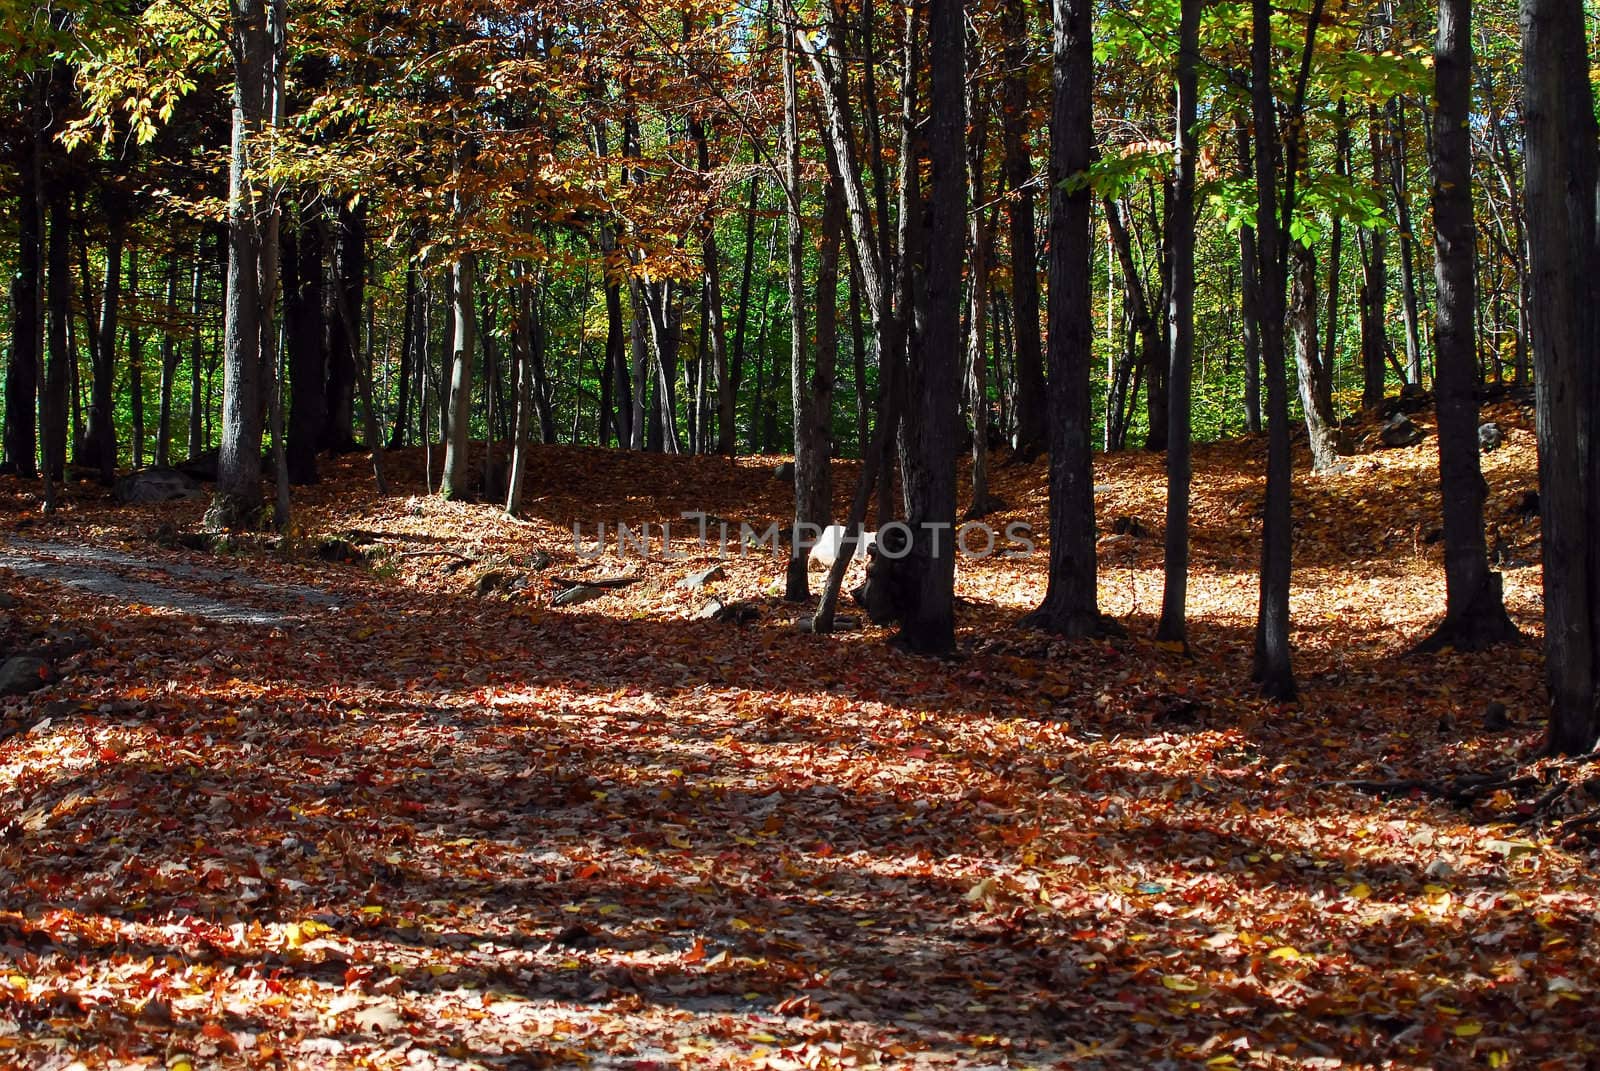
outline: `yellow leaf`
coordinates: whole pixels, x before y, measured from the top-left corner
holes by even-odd
[[[1482,1032],[1482,1025],[1473,1021],[1468,1021],[1459,1024],[1454,1027],[1454,1032],[1457,1037],[1472,1037]]]
[[[1272,950],[1268,955],[1268,959],[1290,961],[1298,961],[1304,958],[1300,952],[1292,947],[1286,946],[1281,946]]]
[[[1364,900],[1370,897],[1372,892],[1370,886],[1363,882],[1357,884],[1350,889],[1347,894],[1350,898],[1358,900]]]
[[[1162,984],[1169,989],[1181,992],[1193,992],[1199,989],[1199,984],[1192,980],[1181,976],[1167,975],[1162,978]]]

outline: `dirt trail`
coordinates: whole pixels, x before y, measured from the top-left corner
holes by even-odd
[[[11,539],[0,542],[0,567],[21,575],[69,586],[122,603],[135,603],[221,623],[283,628],[302,623],[305,609],[338,607],[338,596],[310,586],[273,584],[240,572],[142,558],[107,548]],[[175,580],[224,586],[278,605],[274,608],[251,607],[176,587],[126,576],[115,570],[138,570],[162,574]]]

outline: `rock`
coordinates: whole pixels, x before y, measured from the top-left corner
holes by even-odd
[[[1483,714],[1483,725],[1485,730],[1491,732],[1501,732],[1513,727],[1509,718],[1506,706],[1502,703],[1496,701],[1488,704],[1485,708]]]
[[[1393,413],[1410,413],[1422,411],[1428,407],[1431,401],[1430,393],[1418,383],[1408,383],[1403,385],[1397,398],[1392,401],[1387,408]]]
[[[699,590],[712,581],[723,579],[726,574],[722,565],[717,564],[690,575],[679,582],[677,586],[681,589],[690,590]]]
[[[219,453],[215,448],[203,452],[190,459],[175,465],[177,470],[196,480],[207,482],[216,482]]]
[[[1504,434],[1498,424],[1491,422],[1481,424],[1478,430],[1478,435],[1480,451],[1484,453],[1488,453],[1500,447],[1504,441]]]
[[[16,597],[6,592],[0,591],[0,610],[9,610],[16,609],[19,603]]]
[[[1395,413],[1386,420],[1379,434],[1379,439],[1383,446],[1393,448],[1410,446],[1420,441],[1427,433],[1402,413]]]
[[[549,567],[553,562],[551,555],[541,548],[536,548],[529,557],[528,563],[530,568],[536,571],[541,571]]]
[[[775,467],[772,474],[774,479],[779,480],[792,481],[795,476],[795,467],[793,462],[784,462]]]
[[[828,525],[823,530],[816,542],[811,548],[808,557],[808,567],[826,569],[831,568],[840,553],[845,539],[846,529],[841,525]],[[867,559],[869,550],[876,542],[876,532],[863,532],[858,539],[853,557],[857,560]]]
[[[1440,857],[1431,861],[1424,871],[1426,877],[1436,881],[1450,878],[1456,873],[1455,869],[1449,861]]]
[[[0,695],[20,695],[29,693],[48,683],[49,675],[48,665],[44,660],[33,656],[24,655],[11,658],[0,664]]]
[[[116,481],[114,495],[118,502],[130,504],[140,504],[197,499],[203,496],[203,490],[195,479],[176,469],[166,468],[145,468],[129,474]]]
[[[1541,518],[1541,503],[1539,492],[1535,490],[1528,490],[1521,496],[1514,511],[1523,523],[1529,523]]]
[[[554,597],[551,605],[559,607],[578,605],[602,597],[608,589],[591,585],[580,584],[563,591]]]

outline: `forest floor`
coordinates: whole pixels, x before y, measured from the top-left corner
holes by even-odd
[[[871,625],[824,638],[795,628],[804,611],[771,594],[783,564],[769,552],[730,558],[703,592],[678,586],[714,558],[580,558],[571,526],[672,521],[690,509],[737,521],[785,523],[791,492],[766,459],[676,458],[553,446],[536,451],[523,522],[488,506],[426,497],[420,450],[385,456],[394,494],[378,498],[362,454],[325,463],[323,483],[296,493],[297,551],[183,549],[205,503],[115,507],[102,489],[74,484],[55,518],[39,517],[35,486],[0,480],[0,649],[45,651],[49,684],[0,708],[0,1066],[660,1067],[1596,1067],[1600,1052],[1594,780],[1581,763],[1537,759],[1542,723],[1537,524],[1517,512],[1537,473],[1530,414],[1509,401],[1491,408],[1509,441],[1483,458],[1509,608],[1530,642],[1482,655],[1408,656],[1444,606],[1434,443],[1363,454],[1342,476],[1297,475],[1294,614],[1299,703],[1265,704],[1249,685],[1264,443],[1245,439],[1196,450],[1191,654],[1160,645],[1162,459],[1135,453],[1097,459],[1099,518],[1137,517],[1150,532],[1101,541],[1101,605],[1129,628],[1126,639],[1066,643],[1017,627],[1043,593],[1046,555],[961,561],[958,657],[940,662],[901,654]],[[1045,465],[998,465],[993,489],[1013,507],[991,521],[1045,523]],[[552,604],[565,580],[627,575],[640,581],[576,606]],[[322,562],[310,551],[330,532],[366,548],[370,563]],[[745,624],[697,618],[710,595],[756,607]],[[840,514],[856,467],[837,465]]]

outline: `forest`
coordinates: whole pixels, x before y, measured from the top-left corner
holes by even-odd
[[[0,839],[0,1064],[33,1067],[629,1067],[1584,1068],[1600,1062],[1596,864],[1600,862],[1600,435],[1600,135],[1594,87],[1597,12],[1583,0],[562,0],[0,0]]]

